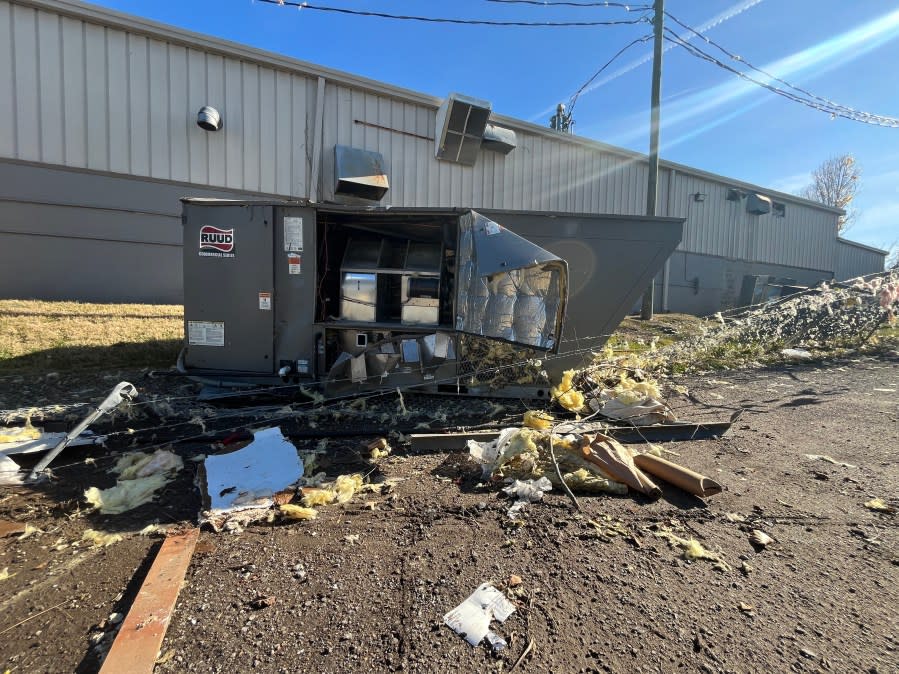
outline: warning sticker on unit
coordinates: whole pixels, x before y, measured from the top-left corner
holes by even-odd
[[[489,236],[497,235],[502,231],[502,227],[497,223],[487,220],[485,227],[486,234]]]
[[[259,310],[271,310],[272,298],[272,294],[269,292],[261,292],[258,294],[259,304]]]
[[[225,326],[224,322],[188,321],[188,339],[189,345],[222,347],[225,345],[224,334]]]
[[[287,255],[288,263],[288,273],[292,275],[298,275],[302,274],[302,256],[298,254],[293,253]]]
[[[303,251],[303,219],[300,217],[283,217],[284,235],[284,250],[288,252],[295,251]]]

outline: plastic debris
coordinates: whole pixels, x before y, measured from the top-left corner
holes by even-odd
[[[483,583],[462,603],[444,616],[444,623],[465,639],[472,646],[477,646],[487,635],[490,630],[490,622],[495,619],[502,624],[515,610],[515,606],[498,590],[491,583]]]
[[[552,483],[544,476],[537,480],[531,479],[523,481],[519,480],[515,480],[512,484],[502,489],[505,493],[516,498],[515,503],[508,509],[508,514],[511,519],[517,519],[519,513],[526,504],[538,501],[542,499],[545,492],[552,490]]]
[[[360,534],[351,534],[349,535],[345,535],[343,539],[347,544],[352,545],[358,544],[360,540]]]
[[[107,547],[115,543],[122,541],[123,537],[119,534],[113,534],[99,531],[92,529],[88,529],[83,532],[82,540],[89,542],[95,547]]]
[[[16,575],[16,573],[9,573],[8,567],[4,567],[0,572],[0,581],[4,581]]]
[[[312,508],[300,506],[293,504],[286,504],[278,506],[281,514],[289,519],[298,520],[309,520],[316,519],[318,514],[316,510]]]
[[[808,351],[804,349],[786,348],[779,352],[786,358],[797,360],[808,360],[812,358],[812,354]]]

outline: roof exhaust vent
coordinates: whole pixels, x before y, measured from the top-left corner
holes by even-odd
[[[210,106],[204,106],[198,111],[197,118],[197,125],[201,128],[207,131],[217,131],[221,129],[223,125],[223,121],[218,110]]]
[[[491,124],[487,124],[484,132],[482,146],[483,149],[497,152],[504,154],[508,154],[517,147],[517,140],[515,131],[507,128],[501,127]]]
[[[489,102],[455,93],[448,96],[438,109],[436,119],[435,154],[436,158],[471,166],[475,164],[480,150],[491,109]]]
[[[349,196],[370,201],[380,201],[385,195],[389,189],[389,181],[383,156],[379,153],[340,145],[335,145],[335,195]]]

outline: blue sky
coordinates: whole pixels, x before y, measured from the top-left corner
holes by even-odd
[[[490,100],[495,112],[542,123],[621,47],[651,31],[650,25],[548,28],[443,25],[342,15],[241,0],[211,2],[100,0],[97,4],[442,97],[454,91]],[[674,47],[664,54],[661,158],[793,193],[809,182],[809,173],[827,157],[852,152],[864,171],[855,205],[860,215],[846,237],[885,249],[899,244],[899,130],[838,119],[769,93]],[[753,64],[821,96],[857,109],[899,118],[899,1],[871,0],[666,0],[666,9],[687,24],[704,29],[708,36]],[[577,134],[643,152],[647,152],[651,42],[631,47],[578,100],[574,114]],[[581,21],[637,18],[640,12],[600,7],[537,6],[472,0],[437,2],[422,0],[313,0],[312,4],[402,14],[523,21]],[[709,52],[713,47],[694,41]]]

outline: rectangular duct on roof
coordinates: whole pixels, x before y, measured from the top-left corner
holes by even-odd
[[[436,119],[435,154],[436,158],[466,165],[474,165],[480,150],[491,108],[490,102],[454,93],[449,95],[438,109]]]
[[[335,145],[335,195],[340,195],[354,197],[370,201],[380,201],[389,189],[389,182],[383,157],[380,153],[339,145]]]
[[[772,206],[772,201],[769,197],[759,194],[751,193],[747,196],[746,207],[748,213],[758,215],[770,213]]]
[[[484,133],[482,147],[483,149],[498,152],[504,154],[508,154],[517,147],[517,140],[515,131],[507,128],[501,127],[491,124],[487,124]]]

